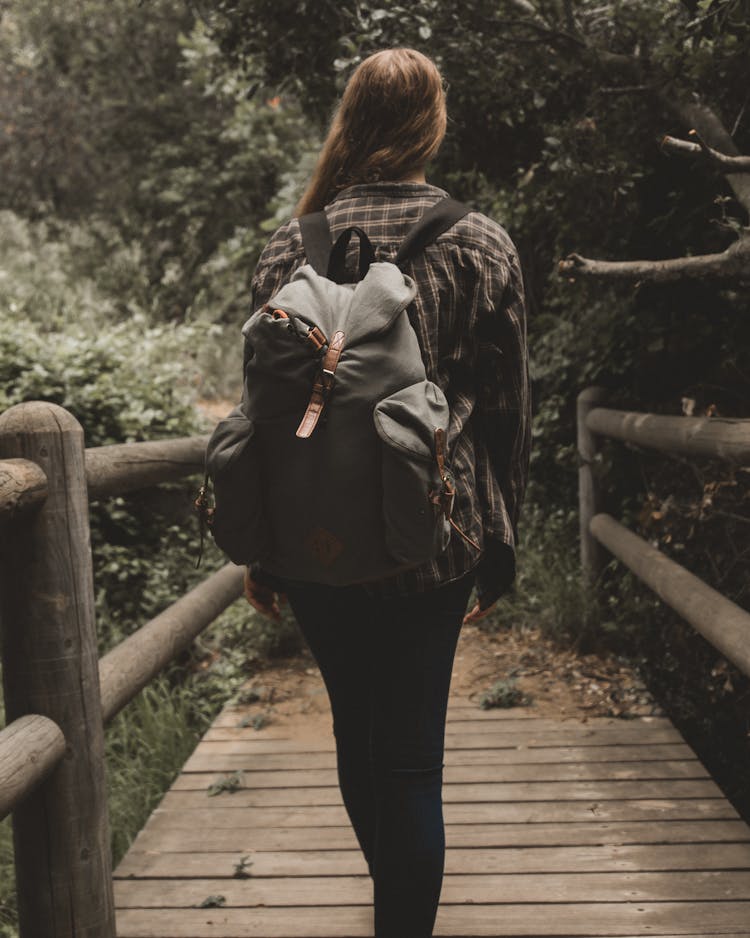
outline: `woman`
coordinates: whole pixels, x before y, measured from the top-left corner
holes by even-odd
[[[324,678],[332,709],[339,784],[345,806],[373,879],[376,938],[426,938],[432,934],[444,873],[445,838],[442,809],[442,778],[446,710],[453,662],[461,625],[483,618],[514,580],[518,514],[526,485],[530,438],[528,371],[522,275],[515,247],[503,228],[479,212],[471,212],[416,256],[405,271],[418,284],[413,318],[428,377],[444,391],[452,411],[448,437],[458,489],[452,516],[468,538],[452,536],[447,549],[433,561],[382,580],[343,587],[283,580],[253,563],[245,578],[247,600],[263,614],[279,619],[279,602],[287,599]],[[438,150],[446,130],[446,106],[441,76],[431,59],[412,49],[395,48],[370,55],[353,72],[336,111],[311,180],[292,219],[276,231],[261,255],[252,283],[253,310],[266,303],[306,259],[297,216],[325,208],[333,239],[350,224],[362,227],[375,247],[377,261],[392,261],[403,237],[425,210],[448,193],[426,182],[425,166]],[[470,612],[465,614],[472,587],[478,596]]]

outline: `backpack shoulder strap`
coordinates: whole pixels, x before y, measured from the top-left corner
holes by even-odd
[[[332,239],[325,211],[320,211],[299,216],[298,220],[304,248],[307,259],[315,271],[322,276],[326,276],[328,269],[330,255],[332,248]]]
[[[451,227],[473,209],[466,205],[448,197],[442,199],[426,210],[420,219],[412,228],[401,244],[395,259],[394,263],[399,266],[406,261],[411,259],[426,246]]]

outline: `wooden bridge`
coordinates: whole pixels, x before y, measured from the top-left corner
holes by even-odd
[[[230,563],[97,661],[87,499],[178,478],[201,469],[205,438],[84,449],[82,429],[68,413],[54,405],[30,402],[0,415],[0,510],[3,550],[0,565],[0,608],[7,725],[0,733],[0,817],[12,810],[21,938],[216,938],[373,935],[372,885],[338,791],[333,738],[317,741],[305,733],[249,728],[244,709],[228,706],[221,712],[115,871],[111,867],[103,751],[104,727],[169,661],[241,594],[241,570]],[[449,700],[444,777],[446,867],[435,936],[654,936],[750,936],[750,831],[667,718],[549,720],[509,711],[483,711],[455,694]],[[605,434],[645,446],[744,461],[750,457],[750,422],[626,413],[600,407],[601,392],[591,388],[579,397],[581,544],[585,583],[591,588],[608,548],[746,674],[750,674],[750,615],[598,510],[596,443]],[[209,785],[233,777],[237,789],[209,797]]]

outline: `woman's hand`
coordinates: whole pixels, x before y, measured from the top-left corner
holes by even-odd
[[[480,619],[484,618],[495,607],[495,602],[492,603],[484,609],[481,609],[479,600],[477,600],[471,610],[464,616],[463,623],[464,625],[473,623]]]
[[[252,578],[249,568],[246,567],[244,578],[244,594],[248,602],[261,614],[272,619],[277,622],[281,620],[279,604],[287,602],[287,596],[282,593],[276,593],[268,587],[258,583]]]

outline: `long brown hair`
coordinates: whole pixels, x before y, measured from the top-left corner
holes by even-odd
[[[383,180],[397,180],[422,167],[435,155],[445,135],[447,118],[443,83],[436,65],[428,56],[409,48],[390,48],[372,54],[360,63],[350,77],[331,121],[328,133],[309,183],[295,210],[296,215],[319,210],[332,199],[339,190],[356,183]]]

